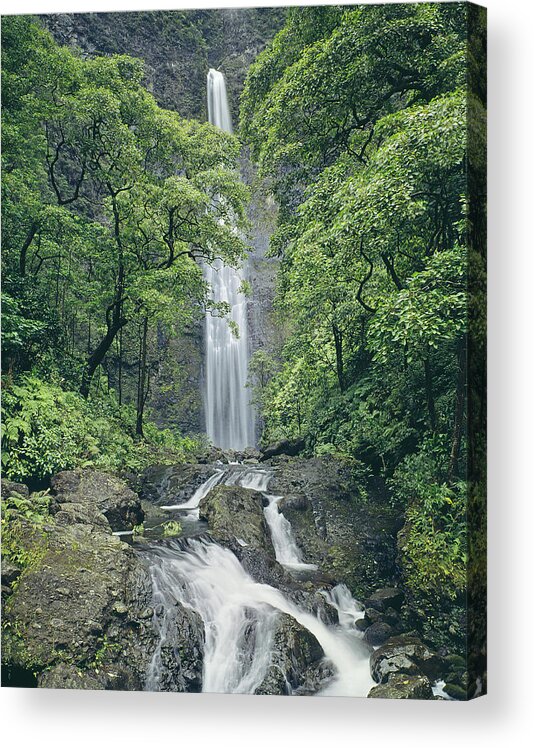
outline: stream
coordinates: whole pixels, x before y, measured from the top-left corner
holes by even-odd
[[[202,684],[203,692],[252,693],[261,685],[271,662],[274,637],[280,612],[287,614],[315,636],[335,674],[319,694],[324,695],[365,696],[373,684],[369,671],[369,652],[354,624],[364,614],[344,584],[322,592],[327,602],[338,611],[339,624],[328,625],[316,615],[300,608],[275,587],[253,581],[233,552],[212,541],[205,534],[205,526],[199,522],[199,502],[217,484],[242,486],[262,493],[267,503],[263,511],[270,533],[277,561],[292,573],[317,568],[303,560],[292,533],[290,524],[278,510],[279,497],[267,493],[272,472],[238,465],[218,470],[193,492],[189,501],[166,507],[168,513],[190,526],[188,538],[154,544],[144,552],[150,566],[154,608],[162,606],[163,612],[153,617],[159,640],[147,673],[146,690],[160,690],[162,679],[162,649],[167,639],[176,602],[198,613],[204,625],[205,638]],[[199,523],[199,534],[191,532],[194,523]]]

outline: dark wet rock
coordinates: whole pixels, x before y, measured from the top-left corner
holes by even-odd
[[[387,682],[374,687],[369,691],[368,698],[407,699],[423,699],[428,700],[433,698],[431,684],[428,678],[423,675],[410,675],[395,673],[391,674]]]
[[[365,618],[361,618],[357,620],[356,619],[355,626],[358,631],[364,632],[371,624],[365,619]]]
[[[38,684],[40,688],[57,689],[76,689],[99,690],[105,690],[105,681],[100,674],[88,671],[82,672],[76,665],[65,663],[61,663],[43,672],[38,679]]]
[[[262,450],[260,460],[264,461],[276,456],[280,455],[295,456],[301,453],[305,447],[305,440],[300,438],[295,440],[284,439],[266,447]]]
[[[382,614],[378,611],[371,607],[367,607],[364,614],[365,619],[369,625],[383,621],[382,620]]]
[[[67,524],[99,524],[95,512],[99,512],[104,515],[113,530],[126,530],[142,523],[144,516],[139,498],[120,478],[95,470],[62,471],[51,479],[51,486],[55,495],[51,510],[53,514],[63,512],[60,523]]]
[[[455,671],[459,671],[463,672],[466,667],[466,658],[459,655],[454,654],[450,654],[444,657],[447,666]]]
[[[21,571],[14,563],[4,556],[3,555],[1,565],[1,580],[2,586],[10,589],[14,583],[20,575]]]
[[[164,639],[158,646],[155,652],[157,672],[157,683],[153,682],[149,676],[147,684],[147,689],[177,692],[200,692],[202,688],[202,669],[204,646],[204,626],[201,618],[195,611],[188,609],[178,603],[172,607],[161,611],[164,619],[157,624],[164,627]]]
[[[398,611],[391,607],[386,609],[382,615],[384,621],[388,623],[394,627],[398,625],[400,619],[400,615]]]
[[[370,660],[371,674],[374,680],[379,683],[387,682],[392,673],[401,673],[407,675],[413,675],[424,674],[434,682],[443,671],[444,667],[444,660],[416,637],[407,635],[399,635],[391,638],[383,645],[372,653]]]
[[[459,685],[447,681],[443,687],[443,691],[449,696],[453,699],[458,700],[467,700],[468,697],[466,689]]]
[[[212,464],[199,464],[155,465],[145,470],[140,479],[140,495],[143,500],[161,506],[185,503],[191,496],[197,488],[216,472],[217,467]]]
[[[364,639],[370,646],[379,646],[385,643],[394,633],[394,631],[390,625],[384,622],[376,622],[371,625],[365,630]]]
[[[375,609],[380,612],[384,612],[390,608],[399,612],[404,600],[404,593],[397,588],[384,588],[376,591],[364,602],[365,606]]]
[[[100,528],[105,532],[110,530],[110,525],[103,513],[98,510],[96,506],[88,504],[65,502],[66,503],[56,504],[54,517],[57,525],[66,525],[85,524]]]
[[[238,486],[218,486],[211,490],[202,500],[199,505],[200,517],[207,521],[210,533],[215,539],[224,544],[235,539],[240,543],[254,549],[261,549],[274,556],[274,551],[262,507],[262,496],[258,492]]]
[[[291,494],[281,499],[278,505],[280,510],[285,514],[288,511],[304,511],[311,509],[311,505],[305,494]]]
[[[363,486],[357,475],[354,463],[331,456],[308,458],[279,457],[269,460],[274,473],[269,485],[270,493],[286,497],[280,503],[280,509],[291,523],[297,544],[306,560],[317,564],[336,581],[345,583],[357,598],[363,598],[379,585],[392,585],[396,577],[396,535],[403,521],[391,508],[383,485],[376,480]],[[298,497],[297,506],[292,505],[293,497]]]
[[[256,690],[255,694],[286,694],[297,693],[302,695],[316,693],[333,674],[330,668],[323,663],[324,653],[319,643],[313,634],[303,627],[289,615],[282,614],[279,619],[273,642],[270,666],[262,683]]]

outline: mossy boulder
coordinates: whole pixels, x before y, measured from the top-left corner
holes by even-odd
[[[391,675],[386,683],[376,686],[369,691],[368,698],[405,699],[423,699],[428,700],[433,698],[433,693],[429,679],[423,675],[409,675],[397,673]]]
[[[265,551],[270,555],[274,556],[274,551],[263,511],[261,493],[234,485],[228,486],[218,486],[211,490],[201,501],[199,507],[201,517],[207,521],[210,533],[215,539],[224,544],[231,543],[235,540],[242,545]]]
[[[51,479],[51,487],[55,498],[50,510],[53,514],[63,512],[61,522],[68,524],[97,524],[104,527],[97,513],[104,515],[113,530],[128,530],[143,522],[144,516],[139,497],[121,480],[114,476],[100,471],[79,469],[77,470],[60,472]]]
[[[109,527],[107,533],[86,524],[61,525],[51,521],[39,530],[21,520],[16,524],[17,542],[25,552],[26,564],[4,606],[2,660],[7,673],[15,669],[36,673],[38,685],[54,687],[69,687],[73,680],[94,685],[95,679],[104,688],[117,688],[122,682],[133,688],[140,688],[143,680],[147,654],[154,645],[152,627],[139,617],[150,601],[151,589],[148,576],[132,549],[111,534]],[[60,665],[73,666],[53,680],[49,673]]]
[[[425,675],[433,681],[437,679],[444,671],[444,659],[415,636],[407,635],[391,637],[384,645],[372,653],[370,660],[371,674],[374,680],[379,683],[389,682],[391,675],[397,673],[405,675]]]

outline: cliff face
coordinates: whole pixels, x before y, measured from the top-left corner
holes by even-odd
[[[234,121],[237,121],[239,97],[248,67],[283,24],[286,10],[279,8],[235,9],[106,13],[78,13],[41,15],[41,20],[59,43],[80,48],[84,55],[128,54],[145,60],[146,86],[154,95],[160,105],[177,111],[185,117],[206,120],[206,75],[210,66],[219,69],[226,74]]]
[[[161,106],[177,111],[186,118],[207,120],[206,79],[208,69],[212,66],[225,74],[233,121],[237,123],[240,95],[249,66],[284,23],[286,11],[283,7],[209,10],[52,14],[40,16],[41,21],[59,43],[78,48],[84,56],[126,54],[144,59],[146,86]],[[172,338],[159,335],[157,344],[161,349],[161,365],[157,367],[147,404],[158,425],[169,427],[177,426],[184,434],[204,431],[204,416],[202,399],[203,325],[198,324]],[[243,178],[253,191],[249,212],[251,224],[251,253],[246,272],[253,291],[248,303],[251,350],[272,346],[275,327],[272,323],[272,303],[277,263],[264,257],[275,222],[276,208],[265,187],[256,177],[246,154],[242,160]],[[116,383],[117,375],[112,361],[108,365],[109,382]],[[135,391],[126,386],[126,398],[134,398]],[[171,355],[163,356],[163,350],[170,350]]]

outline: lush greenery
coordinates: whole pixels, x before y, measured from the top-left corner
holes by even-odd
[[[169,357],[168,340],[202,318],[209,301],[199,262],[220,257],[232,264],[241,261],[245,244],[234,227],[245,230],[246,190],[235,169],[240,146],[235,138],[209,125],[182,119],[177,113],[161,109],[142,85],[142,61],[119,55],[85,59],[71,50],[57,45],[46,31],[28,17],[10,17],[2,23],[3,189],[3,289],[4,471],[12,479],[43,478],[60,469],[86,463],[118,469],[139,466],[145,453],[157,457],[154,446],[165,447],[178,459],[194,445],[175,434],[158,432],[147,423],[145,407],[153,379]],[[228,313],[224,304],[212,305],[212,314]],[[177,398],[180,392],[180,370],[172,386]]]
[[[339,456],[376,487],[384,487],[403,526],[398,541],[399,566],[411,606],[429,637],[437,641],[448,632],[463,645],[467,575],[481,591],[485,574],[483,531],[467,533],[466,506],[473,526],[484,528],[483,454],[484,450],[483,354],[484,326],[484,168],[485,92],[480,86],[483,37],[479,11],[460,2],[381,5],[306,7],[266,16],[259,30],[286,23],[249,69],[241,100],[239,138],[160,107],[144,86],[143,61],[124,55],[88,56],[58,45],[35,19],[7,16],[2,23],[3,467],[5,476],[37,487],[58,470],[87,465],[117,471],[139,471],[148,464],[188,460],[199,447],[198,440],[155,426],[149,403],[155,380],[171,399],[182,400],[187,373],[180,368],[171,342],[192,331],[205,314],[228,315],[228,306],[210,301],[200,264],[218,259],[237,266],[245,256],[247,190],[237,172],[242,144],[249,148],[264,190],[272,190],[280,209],[269,252],[279,260],[275,343],[255,353],[250,368],[253,397],[262,417],[264,445],[282,439],[303,439],[309,454]],[[149,28],[168,40],[178,28],[185,44],[198,51],[195,84],[204,79],[208,36],[223,46],[223,19],[200,12],[155,15]],[[47,494],[33,494],[30,500],[14,495],[3,514],[38,525],[47,512]],[[334,572],[355,562],[332,548],[327,562]],[[168,521],[162,532],[167,538],[181,534],[180,524]],[[127,22],[137,27],[143,18],[132,15]],[[468,379],[479,389],[468,393]]]
[[[270,249],[281,261],[277,304],[280,319],[289,331],[282,350],[262,351],[254,362],[255,392],[265,423],[264,441],[305,436],[309,450],[347,455],[368,465],[389,484],[392,500],[407,517],[399,548],[406,584],[426,616],[430,607],[453,606],[466,592],[466,433],[467,259],[471,207],[466,197],[466,165],[473,155],[468,152],[467,110],[470,105],[472,125],[483,135],[483,103],[467,91],[466,56],[470,10],[455,3],[291,9],[286,25],[249,71],[241,107],[241,130],[280,204],[280,221]],[[480,155],[471,168],[482,168]]]

